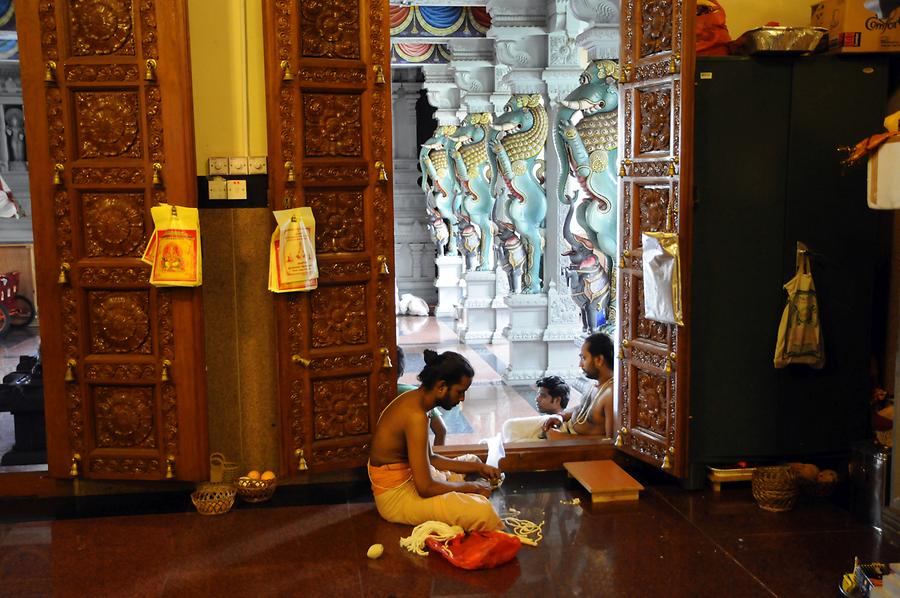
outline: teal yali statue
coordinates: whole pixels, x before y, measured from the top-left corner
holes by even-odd
[[[422,172],[422,188],[426,195],[428,207],[438,210],[442,219],[446,221],[449,229],[449,242],[446,254],[450,256],[459,256],[458,244],[459,234],[457,215],[459,211],[461,193],[455,173],[455,166],[450,159],[450,151],[456,146],[450,135],[456,131],[456,125],[438,126],[433,136],[424,143],[420,151],[419,159]]]

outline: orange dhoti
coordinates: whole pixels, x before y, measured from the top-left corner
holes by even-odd
[[[412,525],[418,525],[427,521],[437,521],[459,526],[468,531],[497,530],[503,525],[489,500],[480,494],[457,492],[451,492],[428,498],[421,497],[416,490],[408,463],[396,463],[376,467],[369,465],[368,470],[378,512],[387,521]]]

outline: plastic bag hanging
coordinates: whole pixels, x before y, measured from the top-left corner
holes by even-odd
[[[193,287],[202,285],[202,257],[198,209],[164,204],[150,208],[155,227],[141,260],[151,265],[150,284],[162,287]]]
[[[643,317],[655,321],[684,326],[681,296],[680,263],[677,233],[660,232],[642,233],[642,251],[644,310]]]
[[[314,243],[315,235],[315,222],[311,208],[304,207],[273,212],[278,226],[272,235],[270,247],[269,290],[275,292],[309,291],[317,288],[318,272]]]
[[[816,291],[812,276],[807,248],[804,244],[797,242],[796,275],[783,286],[789,296],[779,326],[774,361],[775,368],[781,368],[789,364],[806,364],[815,369],[823,368],[825,362],[823,338],[821,331]]]

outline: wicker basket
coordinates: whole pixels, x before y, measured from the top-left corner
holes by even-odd
[[[246,477],[241,477],[234,480],[234,487],[237,493],[244,501],[252,503],[264,502],[272,497],[277,486],[275,479],[265,480],[257,480]]]
[[[198,486],[196,491],[191,494],[191,499],[198,512],[203,515],[218,515],[227,513],[232,507],[234,503],[236,491],[233,486],[225,484],[206,483]]]
[[[759,506],[766,511],[781,512],[792,509],[797,499],[799,492],[796,475],[789,466],[775,466],[771,467],[758,467],[752,476],[752,493]]]

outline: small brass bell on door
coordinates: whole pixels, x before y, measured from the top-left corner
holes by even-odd
[[[56,71],[57,65],[55,61],[50,60],[45,63],[44,78],[44,83],[56,83]]]
[[[375,73],[375,83],[381,85],[386,84],[386,79],[384,73],[383,67],[380,65],[374,65],[373,70]]]
[[[291,161],[287,161],[283,164],[286,171],[286,182],[290,183],[294,183],[296,180],[296,174],[293,162]]]
[[[389,369],[393,367],[390,357],[389,350],[386,348],[381,348],[380,351],[383,357],[382,366],[383,369]]]
[[[62,185],[63,181],[62,180],[62,174],[65,169],[64,165],[58,163],[54,165],[53,180],[52,178],[53,185],[58,186]]]
[[[70,263],[64,262],[60,265],[60,269],[58,277],[58,284],[64,285],[69,283],[69,273],[71,268]]]
[[[387,181],[388,179],[387,173],[385,167],[384,161],[376,161],[375,166],[376,170],[378,170],[378,181]]]
[[[162,361],[161,368],[161,382],[170,382],[170,370],[172,363],[170,360],[167,359]]]
[[[144,77],[145,81],[151,82],[155,82],[157,77],[156,75],[157,61],[151,58],[146,60],[145,65],[145,70]]]
[[[166,470],[165,479],[175,479],[175,455],[168,455],[166,459]]]
[[[64,382],[72,382],[76,381],[76,368],[77,364],[76,360],[72,359],[68,359],[66,363],[66,371],[64,377]]]
[[[297,466],[298,471],[307,471],[308,467],[307,463],[304,457],[304,453],[303,449],[296,449],[294,452],[295,457],[297,460],[298,465]]]
[[[664,456],[662,464],[662,469],[668,471],[672,470],[672,462],[669,455],[674,454],[674,447],[669,447]]]
[[[292,75],[289,61],[285,60],[282,60],[279,65],[282,71],[282,82],[291,82],[294,80],[294,76]]]
[[[377,259],[380,265],[379,272],[383,275],[388,275],[390,272],[389,267],[387,261],[387,257],[383,255],[378,255]]]
[[[155,186],[161,186],[162,182],[161,174],[162,168],[162,164],[158,162],[152,164],[153,173],[152,178],[152,184]]]
[[[71,463],[70,467],[69,476],[74,478],[79,476],[79,466],[81,459],[81,455],[78,453],[74,453],[71,459]]]

